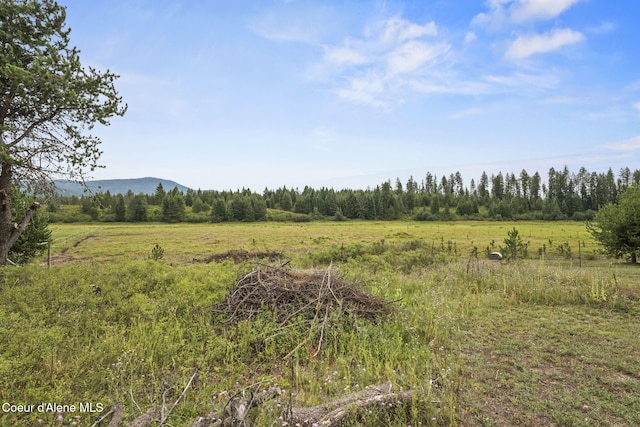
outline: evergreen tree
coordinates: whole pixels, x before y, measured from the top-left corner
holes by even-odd
[[[522,192],[522,197],[529,202],[530,190],[530,178],[526,170],[522,169],[520,173],[520,185]]]
[[[303,193],[298,197],[293,210],[294,212],[304,214],[309,214],[313,211],[312,204],[312,198],[307,193]]]
[[[293,202],[291,197],[291,193],[288,191],[283,191],[280,200],[280,208],[283,210],[287,211],[291,211],[291,210],[293,206]]]
[[[192,205],[192,212],[196,214],[202,212],[208,212],[210,208],[210,206],[206,203],[197,195],[197,194],[193,196]]]
[[[541,198],[541,178],[540,174],[536,171],[531,179],[530,184],[530,201],[531,209],[536,210],[542,209],[540,204]]]
[[[183,196],[176,185],[176,187],[165,195],[162,207],[162,218],[164,222],[174,223],[184,221],[186,210],[185,201]]]
[[[542,209],[543,219],[546,220],[562,220],[567,219],[566,215],[563,212],[558,202],[557,198],[546,198],[543,203]]]
[[[255,213],[252,205],[250,196],[246,196],[242,194],[235,194],[230,204],[231,220],[236,221],[251,222],[255,220]]]
[[[507,233],[507,238],[503,239],[506,247],[500,250],[505,253],[510,260],[514,261],[518,258],[525,257],[527,256],[527,251],[529,242],[525,242],[519,234],[518,230],[514,226],[513,229]]]
[[[436,215],[438,215],[440,211],[440,195],[436,194],[435,194],[431,197],[430,204],[430,210],[431,214]]]
[[[211,217],[211,221],[215,223],[227,221],[228,220],[227,209],[226,203],[222,197],[217,197],[214,202],[212,208]]]
[[[97,167],[101,152],[99,148],[100,139],[89,133],[96,124],[107,125],[112,117],[125,115],[126,109],[114,86],[117,76],[109,71],[103,73],[92,67],[83,67],[79,55],[79,50],[70,43],[71,30],[66,27],[66,9],[52,0],[26,1],[0,1],[0,122],[0,265],[4,265],[10,250],[35,216],[40,204],[31,204],[19,219],[14,217],[16,210],[11,204],[11,189],[17,183],[41,183],[50,180],[54,176],[80,177]]]
[[[335,190],[331,189],[326,192],[324,199],[324,211],[320,213],[326,216],[333,216],[335,213],[338,206]]]
[[[126,219],[126,210],[124,198],[121,193],[116,196],[115,207],[114,205],[115,221],[118,222],[124,222]]]
[[[416,205],[418,186],[411,175],[406,184],[405,203],[406,208],[409,212],[413,212]]]
[[[158,185],[155,192],[154,199],[154,204],[158,205],[162,205],[163,204],[166,193],[163,187],[162,183],[158,183]]]
[[[478,186],[478,195],[480,199],[480,203],[485,206],[487,206],[490,194],[489,191],[489,179],[487,173],[483,170]]]
[[[456,213],[461,216],[467,216],[477,214],[479,213],[479,210],[477,202],[468,197],[467,197],[459,201],[456,209]]]
[[[86,197],[82,196],[81,212],[90,216],[92,220],[97,220],[99,216],[100,212],[96,198],[92,196]]]
[[[342,209],[343,214],[348,218],[354,219],[359,217],[359,204],[356,196],[353,191],[349,190],[344,201]]]
[[[633,263],[637,263],[637,257],[640,250],[640,187],[634,184],[620,195],[618,204],[610,203],[601,208],[596,214],[594,222],[587,225],[587,229],[604,248],[608,254],[617,258],[626,257]]]
[[[397,218],[396,208],[396,200],[393,193],[391,189],[391,181],[387,181],[382,184],[380,192],[381,202],[381,209],[382,219],[387,220],[392,220]]]
[[[504,178],[501,172],[496,175],[492,176],[492,181],[491,194],[494,199],[501,200],[504,198],[505,188],[504,182]]]
[[[251,200],[252,207],[254,214],[254,220],[259,221],[263,221],[267,219],[267,208],[266,203],[263,198],[258,195],[252,195]]]
[[[147,221],[147,204],[145,196],[142,194],[138,194],[131,199],[129,203],[128,210],[128,221],[133,222],[143,222]]]
[[[25,230],[20,236],[9,252],[8,258],[15,263],[19,264],[23,264],[43,254],[51,240],[51,232],[48,227],[48,213],[38,210]],[[11,193],[12,205],[15,209],[14,218],[21,218],[24,214],[34,203],[33,198],[27,196],[21,191],[18,188],[14,187]]]

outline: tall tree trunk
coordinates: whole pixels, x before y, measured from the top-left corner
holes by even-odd
[[[3,162],[0,174],[0,265],[5,265],[7,261],[7,256],[12,244],[10,242],[13,226],[10,195],[11,189],[11,184],[12,166],[7,162]]]
[[[12,165],[8,162],[3,162],[0,174],[0,265],[6,265],[9,251],[29,224],[37,211],[40,207],[40,203],[34,202],[29,208],[20,222],[14,222],[12,217],[11,194]]]

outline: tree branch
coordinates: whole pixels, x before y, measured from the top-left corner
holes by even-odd
[[[8,239],[8,243],[9,247],[13,246],[20,236],[25,230],[33,218],[36,213],[41,207],[40,203],[34,202],[26,212],[23,218],[20,223],[14,223],[12,231]]]

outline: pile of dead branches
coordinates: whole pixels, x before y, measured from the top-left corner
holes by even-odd
[[[260,313],[267,310],[277,313],[277,321],[282,324],[296,317],[321,319],[337,311],[341,314],[347,314],[360,319],[375,320],[388,314],[391,310],[388,302],[366,293],[358,286],[346,280],[329,266],[326,271],[303,272],[280,266],[266,266],[262,265],[238,278],[234,287],[224,300],[215,306],[214,311],[225,316],[228,323],[236,323],[242,320],[252,319]]]
[[[224,253],[212,254],[203,261],[208,264],[212,262],[220,262],[226,260],[231,260],[236,264],[243,262],[254,260],[267,260],[270,262],[275,262],[283,258],[283,253],[275,251],[253,252],[249,252],[245,250],[231,250]],[[194,261],[199,261],[201,260],[194,259]]]
[[[367,294],[358,286],[346,280],[329,266],[326,271],[303,272],[280,266],[266,266],[262,265],[241,276],[225,299],[214,307],[215,318],[221,322],[235,324],[241,321],[255,319],[262,313],[273,315],[278,324],[272,335],[274,337],[287,326],[293,324],[306,330],[293,339],[298,339],[298,344],[283,357],[287,359],[303,346],[313,340],[315,349],[314,357],[319,354],[325,337],[325,332],[337,324],[352,322],[358,328],[357,321],[363,319],[375,321],[391,312],[389,303],[380,298]],[[263,342],[255,342],[256,350],[260,352]]]

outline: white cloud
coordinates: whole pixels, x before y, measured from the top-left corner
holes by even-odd
[[[324,53],[321,61],[310,67],[306,77],[336,86],[331,90],[344,100],[380,107],[386,107],[392,102],[396,105],[403,102],[402,92],[416,90],[417,83],[426,78],[437,65],[448,58],[451,47],[447,42],[432,39],[438,36],[437,26],[433,21],[422,25],[397,17],[394,17],[371,23],[366,26],[361,37],[350,37],[335,45],[323,45]]]
[[[320,23],[324,17],[319,12],[316,17],[311,10],[305,13],[295,14],[280,13],[270,12],[259,18],[255,19],[249,23],[249,29],[255,34],[269,40],[287,42],[316,43],[320,36],[323,27]]]
[[[512,20],[516,22],[522,22],[539,19],[546,20],[555,18],[575,4],[581,0],[517,0],[511,5],[510,12]]]
[[[465,34],[464,43],[467,44],[474,42],[477,38],[477,35],[473,32],[470,31]]]
[[[552,70],[545,73],[537,74],[518,72],[508,75],[488,75],[484,77],[484,80],[493,84],[505,87],[514,88],[539,89],[550,89],[556,87],[559,82],[559,78]]]
[[[627,152],[640,150],[640,136],[636,136],[629,139],[609,144],[605,147],[617,151],[623,151]]]
[[[441,58],[448,52],[450,48],[448,44],[444,43],[433,44],[415,41],[412,41],[399,46],[388,54],[387,59],[387,64],[390,75],[413,73],[420,69],[420,68]]]
[[[640,112],[640,101],[633,103],[632,106],[637,112]]]
[[[489,9],[487,12],[480,13],[473,18],[472,25],[476,25],[491,28],[497,28],[502,27],[508,24],[516,24],[530,21],[554,19],[575,4],[582,0],[490,0],[486,2]]]
[[[384,29],[379,39],[384,43],[394,44],[427,36],[435,36],[439,33],[436,24],[432,21],[423,25],[416,24],[401,18],[391,18],[384,23]]]
[[[357,65],[369,62],[369,58],[362,52],[356,49],[346,46],[332,47],[334,46],[323,46],[325,50],[324,59],[329,62],[340,65]]]
[[[508,20],[508,14],[502,4],[507,3],[511,0],[506,1],[494,2],[489,1],[490,10],[486,13],[482,12],[477,15],[472,19],[471,24],[475,26],[494,28],[503,26]]]
[[[505,54],[505,58],[510,59],[520,59],[529,57],[536,54],[547,53],[557,50],[565,46],[578,43],[584,40],[584,35],[580,32],[569,29],[556,29],[543,34],[537,34],[520,36],[509,45]]]
[[[345,101],[385,108],[400,105],[413,95],[446,94],[472,95],[538,92],[558,87],[559,75],[553,68],[538,72],[530,69],[526,72],[508,71],[493,72],[496,68],[485,64],[484,59],[473,57],[477,54],[467,46],[472,43],[482,46],[475,31],[469,30],[457,44],[463,50],[456,52],[454,44],[441,35],[436,22],[416,23],[397,15],[366,22],[360,34],[352,33],[335,42],[328,38],[315,42],[312,37],[306,37],[310,46],[322,48],[323,54],[315,61],[307,65],[305,77],[309,80],[322,85],[329,91]],[[569,29],[560,29],[541,34],[522,35],[506,46],[505,58],[515,60],[557,50],[565,46],[577,43],[585,38],[582,33]],[[541,1],[523,0],[489,0],[487,4],[491,15],[503,14],[507,20],[519,6],[522,14],[527,13],[531,16],[546,16],[566,10],[576,0],[558,0],[563,4],[554,6]],[[287,34],[291,30],[269,27],[276,32]],[[289,38],[300,41],[304,36]],[[282,40],[287,37],[273,37],[273,32],[270,37]]]
[[[371,105],[377,107],[384,107],[388,104],[382,100],[382,95],[386,87],[386,82],[374,73],[368,73],[370,74],[363,77],[357,77],[349,78],[348,86],[340,88],[335,91],[338,96],[346,100],[357,103]]]

